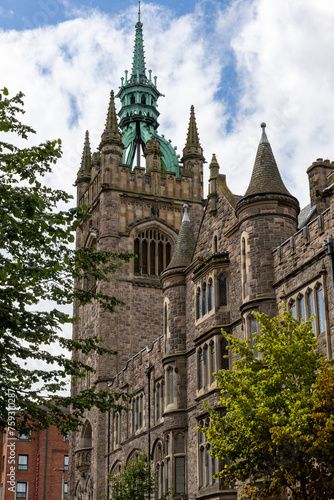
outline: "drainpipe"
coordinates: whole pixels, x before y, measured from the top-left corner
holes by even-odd
[[[47,499],[46,498],[46,488],[47,470],[47,463],[48,445],[48,427],[46,430],[46,438],[45,455],[45,464],[44,481],[44,487],[43,500]]]
[[[332,300],[334,304],[334,250],[333,241],[332,237],[330,237],[326,239],[325,238],[323,246],[327,247],[327,256],[328,254],[331,258],[330,260],[331,262],[331,269],[332,289]]]
[[[150,451],[151,446],[150,437],[150,429],[151,431],[150,424],[151,400],[150,395],[150,387],[151,373],[153,366],[150,362],[145,367],[145,373],[147,377],[147,387],[148,407],[148,450],[147,459],[149,466],[149,471],[150,469],[151,460]],[[149,493],[148,500],[150,500],[151,496],[149,490]]]
[[[109,477],[110,459],[110,422],[111,418],[110,414],[110,410],[108,410],[108,422],[107,447],[107,490],[107,500],[109,500],[109,491],[110,487],[109,484]]]

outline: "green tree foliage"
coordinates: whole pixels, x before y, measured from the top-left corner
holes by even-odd
[[[70,352],[77,350],[87,355],[92,351],[101,354],[113,354],[102,346],[102,339],[94,338],[71,340],[63,337],[61,327],[76,320],[64,312],[64,306],[77,301],[80,305],[96,301],[104,310],[112,312],[120,301],[97,290],[86,291],[73,285],[93,276],[97,280],[109,281],[109,275],[130,258],[127,254],[113,254],[86,248],[73,250],[73,229],[90,217],[87,206],[62,211],[57,207],[71,201],[72,197],[62,190],[54,190],[43,183],[43,177],[48,174],[61,156],[61,140],[47,141],[37,146],[23,147],[27,138],[36,132],[30,127],[22,124],[19,118],[23,112],[23,93],[10,98],[5,87],[0,92],[0,311],[0,431],[7,425],[9,391],[21,418],[16,420],[26,427],[38,424],[43,427],[53,424],[65,430],[76,430],[85,409],[94,405],[104,411],[111,407],[107,400],[108,392],[95,393],[93,389],[89,389],[74,397],[55,397],[66,385],[66,377],[82,377],[86,370],[94,371],[89,366],[62,354],[52,354],[63,348]],[[62,410],[72,404],[71,416]],[[117,408],[117,395],[112,399]]]
[[[328,500],[334,498],[334,370],[332,365],[318,349],[318,342],[312,330],[312,321],[299,322],[285,310],[281,316],[270,319],[262,314],[254,314],[262,327],[260,335],[255,335],[255,343],[251,348],[248,341],[242,341],[224,333],[230,344],[230,348],[236,356],[233,370],[221,371],[217,377],[221,388],[220,409],[209,409],[213,427],[205,431],[212,445],[212,454],[223,459],[226,466],[220,474],[226,483],[244,484],[240,498],[251,500],[261,498],[279,498],[285,492],[286,498],[308,500]]]
[[[150,465],[147,461],[145,453],[142,453],[130,460],[128,466],[122,466],[118,475],[109,477],[110,499],[113,500],[147,500],[149,497],[153,499],[158,488],[158,475],[151,472]],[[168,492],[159,497],[159,500],[167,500],[171,492]],[[107,496],[103,498],[106,500]]]

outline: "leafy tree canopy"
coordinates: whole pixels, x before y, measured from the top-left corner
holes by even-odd
[[[285,310],[281,316],[270,319],[264,314],[254,314],[261,326],[261,333],[255,336],[255,342],[250,349],[249,341],[242,341],[224,333],[236,358],[233,370],[220,371],[218,379],[221,390],[220,409],[209,409],[213,428],[205,430],[212,445],[212,454],[223,459],[225,464],[221,476],[227,483],[244,484],[240,498],[250,500],[286,494],[286,498],[308,500],[328,500],[334,498],[334,368],[319,350],[317,340],[312,330],[312,321],[299,322]]]
[[[107,390],[96,393],[94,389],[89,389],[74,397],[58,397],[59,390],[65,388],[67,377],[82,377],[86,370],[94,371],[83,362],[52,352],[60,352],[59,347],[71,352],[76,350],[88,355],[92,350],[98,354],[114,354],[103,347],[102,339],[92,338],[71,340],[63,337],[61,330],[63,326],[76,320],[64,312],[64,307],[74,301],[84,304],[96,301],[103,309],[112,313],[119,300],[94,289],[87,291],[73,285],[93,277],[97,280],[109,281],[109,275],[131,257],[127,254],[114,254],[87,248],[72,250],[74,228],[90,217],[86,206],[59,211],[58,205],[70,202],[73,198],[62,190],[54,190],[43,183],[43,176],[48,174],[61,156],[61,140],[47,141],[37,146],[21,147],[8,142],[14,134],[16,143],[22,143],[36,131],[20,122],[20,115],[24,113],[22,92],[10,98],[7,89],[3,88],[0,92],[0,311],[0,431],[7,426],[9,393],[22,418],[16,422],[26,428],[37,424],[44,428],[53,423],[64,431],[77,429],[84,411],[94,405],[103,411],[110,407]],[[41,301],[49,301],[54,305],[49,309],[41,310]],[[62,409],[72,405],[71,415]],[[114,395],[114,403],[117,407],[117,395]],[[50,370],[43,368],[47,364]]]
[[[158,489],[158,482],[159,480],[158,473],[152,473],[150,466],[144,453],[142,453],[132,459],[127,466],[121,466],[120,471],[114,476],[109,476],[109,498],[113,500],[146,500],[149,498],[155,498],[155,494]],[[169,490],[161,496],[159,496],[159,500],[167,500],[170,494]],[[106,500],[106,495],[103,500]]]

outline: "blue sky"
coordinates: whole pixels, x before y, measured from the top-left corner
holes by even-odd
[[[160,131],[182,152],[186,137],[190,106],[194,105],[201,142],[208,163],[215,152],[230,189],[237,194],[243,194],[247,188],[261,131],[260,122],[267,121],[267,133],[284,180],[291,193],[300,199],[302,207],[308,202],[307,167],[318,157],[334,159],[334,98],[333,94],[334,68],[334,2],[327,0],[212,0],[185,1],[142,1],[141,8],[147,69],[158,75],[158,88],[166,96],[159,99]],[[110,89],[117,90],[125,69],[131,69],[134,32],[138,7],[137,1],[100,0],[2,0],[0,11],[0,49],[2,56],[2,85],[6,85],[12,93],[21,90],[26,94],[26,122],[34,126],[40,139],[59,137],[63,140],[64,155],[48,182],[74,192],[73,184],[80,162],[85,130],[90,132],[92,151],[97,148],[104,125]],[[206,164],[204,180],[206,189],[209,168]]]
[[[2,0],[1,15],[1,25],[5,30],[12,29],[19,30],[35,28],[48,25],[55,25],[75,17],[75,11],[84,9],[88,12],[89,10],[98,8],[102,12],[104,12],[109,15],[116,15],[123,11],[127,8],[138,5],[138,0],[106,0],[94,1],[88,0],[84,1],[32,0]],[[181,15],[192,11],[195,2],[189,1],[166,0],[158,3],[174,11],[176,15]],[[149,4],[154,2],[145,2]]]

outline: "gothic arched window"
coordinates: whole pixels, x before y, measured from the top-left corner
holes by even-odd
[[[169,265],[171,258],[171,244],[167,236],[156,230],[151,229],[140,232],[134,240],[134,252],[137,257],[134,260],[134,273],[137,275],[142,275],[159,276],[164,269]]]

